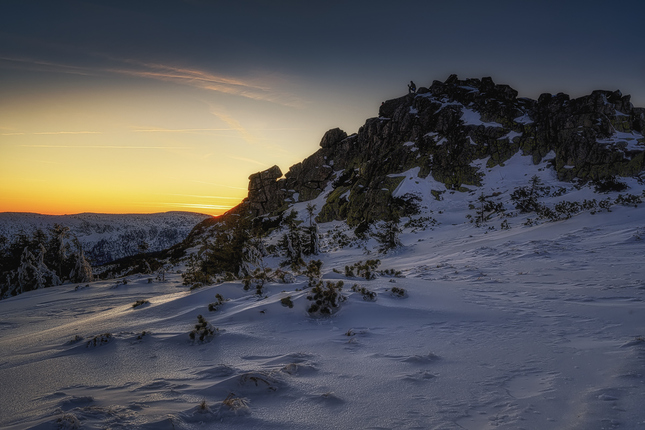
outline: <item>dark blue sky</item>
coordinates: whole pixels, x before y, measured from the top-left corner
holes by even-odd
[[[188,163],[185,171],[169,179],[194,181],[185,189],[204,183],[245,192],[248,175],[277,163],[283,170],[315,151],[324,132],[336,126],[355,133],[367,118],[376,116],[381,101],[406,94],[409,79],[425,87],[456,72],[461,78],[491,76],[495,82],[512,85],[522,96],[536,98],[543,92],[564,92],[577,97],[596,89],[621,90],[637,106],[645,106],[645,2],[641,0],[584,1],[570,0],[355,1],[205,0],[164,1],[108,0],[1,0],[0,5],[0,170],[8,171],[12,166],[29,164],[28,159],[70,167],[102,156],[88,152],[61,153],[74,145],[86,148],[154,148],[158,163]],[[40,171],[1,175],[0,181],[15,187]],[[99,172],[100,163],[84,174],[87,181],[99,181],[111,171]],[[152,149],[146,155],[127,152],[134,165],[147,166]],[[146,174],[160,180],[167,178],[151,167]],[[189,194],[184,189],[172,195]]]
[[[2,77],[6,78],[9,68],[22,69],[6,58],[58,62],[71,66],[112,66],[110,58],[138,60],[206,69],[215,73],[239,76],[258,71],[292,76],[318,88],[353,88],[393,96],[404,90],[404,83],[410,78],[423,85],[452,73],[465,77],[492,76],[496,82],[512,84],[524,95],[535,96],[542,92],[568,92],[577,95],[596,89],[621,89],[645,105],[645,2],[637,0],[624,1],[508,0],[486,1],[324,1],[157,1],[54,1],[4,0],[0,8],[0,46]]]

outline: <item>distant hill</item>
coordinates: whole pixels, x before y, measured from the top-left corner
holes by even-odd
[[[152,214],[108,214],[86,213],[71,215],[44,215],[32,213],[0,213],[0,234],[9,240],[17,234],[22,232],[27,235],[32,235],[38,228],[45,232],[57,224],[70,228],[70,232],[76,236],[82,245],[86,256],[93,265],[103,264],[140,253],[145,247],[146,252],[153,252],[168,248],[182,241],[197,223],[212,217],[204,214],[178,211]]]

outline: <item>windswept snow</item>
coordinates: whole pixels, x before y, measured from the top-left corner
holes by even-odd
[[[493,122],[485,122],[481,120],[481,115],[473,110],[465,107],[462,107],[462,115],[461,119],[464,121],[464,125],[471,125],[478,126],[483,125],[487,127],[495,127],[504,128],[501,124]]]
[[[602,139],[598,139],[597,142],[610,147],[622,147],[628,151],[642,151],[645,147],[645,139],[642,134],[635,132],[625,132],[615,131],[613,135],[608,138]]]
[[[320,224],[323,270],[324,281],[343,281],[346,300],[332,317],[310,317],[306,277],[298,276],[294,283],[267,283],[261,297],[243,289],[241,282],[230,282],[189,290],[178,273],[167,274],[165,282],[134,276],[124,285],[113,280],[35,290],[0,302],[0,427],[8,429],[109,428],[156,429],[322,429],[341,428],[506,429],[576,429],[645,428],[645,272],[645,208],[616,205],[608,211],[578,213],[568,220],[527,225],[528,214],[507,218],[510,229],[500,229],[500,218],[479,229],[465,218],[481,193],[500,200],[535,175],[546,185],[562,190],[545,203],[606,197],[559,181],[545,163],[534,166],[530,157],[516,155],[501,166],[487,168],[485,159],[474,163],[485,175],[483,185],[465,193],[447,190],[430,176],[418,178],[418,168],[405,172],[395,195],[417,194],[421,199],[421,217],[433,217],[438,224],[424,229],[406,228],[400,238],[404,246],[383,256],[375,253],[374,239],[345,247],[331,246],[331,236],[352,233],[343,222]],[[373,280],[345,277],[344,266],[375,258],[382,260],[379,269],[401,271],[401,276],[382,274]],[[200,314],[214,330],[201,341],[188,337],[198,322]],[[307,204],[322,208],[328,188],[316,201],[293,204],[299,219],[308,222]],[[361,293],[350,291],[354,283],[378,294],[375,301],[364,300]],[[644,188],[634,179],[624,179],[635,195]],[[214,312],[207,309],[218,293],[224,300]],[[402,297],[393,293],[395,288],[406,290]],[[293,309],[281,303],[289,296]],[[150,302],[133,308],[138,299]]]

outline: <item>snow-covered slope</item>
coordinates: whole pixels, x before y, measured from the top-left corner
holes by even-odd
[[[84,248],[86,256],[95,264],[103,264],[121,258],[134,255],[141,252],[140,245],[144,243],[148,245],[147,252],[159,251],[182,241],[196,224],[211,216],[188,212],[171,212],[151,214],[107,214],[85,213],[73,215],[45,215],[30,213],[7,213],[0,213],[0,235],[10,239],[20,232],[30,235],[39,228],[46,232],[56,224],[69,227],[71,232],[79,239]]]
[[[421,180],[412,169],[394,194],[418,194],[421,208],[399,237],[404,247],[377,255],[375,239],[357,240],[343,221],[320,224],[322,273],[324,282],[344,281],[345,300],[331,317],[309,315],[311,289],[301,274],[292,283],[268,282],[259,296],[236,281],[190,290],[176,273],[150,283],[147,276],[129,278],[128,282],[104,281],[32,291],[0,302],[0,424],[4,428],[278,429],[397,428],[452,429],[597,429],[645,427],[645,290],[645,208],[620,203],[619,193],[595,194],[592,189],[558,181],[546,163],[534,166],[530,158],[516,155],[502,167],[486,168],[482,185],[469,192],[447,191],[438,197],[430,191],[439,187],[430,177]],[[509,197],[516,188],[528,185],[535,174],[552,192],[539,198],[542,205],[553,207],[560,202],[612,201],[606,208],[586,209],[555,222],[517,211]],[[345,266],[378,258],[383,272],[373,280],[345,276]],[[490,212],[477,227],[476,212],[482,195],[506,208],[506,212]],[[620,178],[631,188],[624,192],[641,197],[644,187],[636,179]],[[302,220],[308,220],[306,201],[291,206]],[[262,264],[275,269],[282,257],[266,256]],[[377,294],[375,301],[365,300],[361,287]],[[265,240],[274,244],[284,231],[277,230]],[[310,203],[320,208],[326,193]],[[199,325],[194,341],[189,335]],[[150,303],[133,307],[141,299]]]

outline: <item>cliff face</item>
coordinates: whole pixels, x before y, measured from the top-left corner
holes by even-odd
[[[291,167],[284,177],[277,166],[250,176],[249,196],[235,211],[255,216],[279,213],[291,203],[314,199],[332,185],[317,221],[346,220],[350,225],[386,218],[393,208],[392,192],[401,179],[390,176],[418,166],[420,178],[430,175],[450,190],[459,190],[465,185],[479,185],[481,174],[472,161],[488,158],[487,166],[501,165],[519,151],[532,156],[536,165],[547,155],[560,180],[598,181],[615,176],[634,176],[645,170],[644,151],[645,108],[633,108],[629,96],[624,96],[618,91],[595,91],[590,95],[574,99],[565,94],[543,94],[536,100],[516,97],[519,93],[507,85],[496,85],[491,78],[460,80],[453,74],[444,82],[434,81],[429,88],[421,87],[417,93],[384,102],[377,117],[368,119],[358,132],[349,136],[341,129],[332,129],[323,136],[319,150],[301,162]]]

